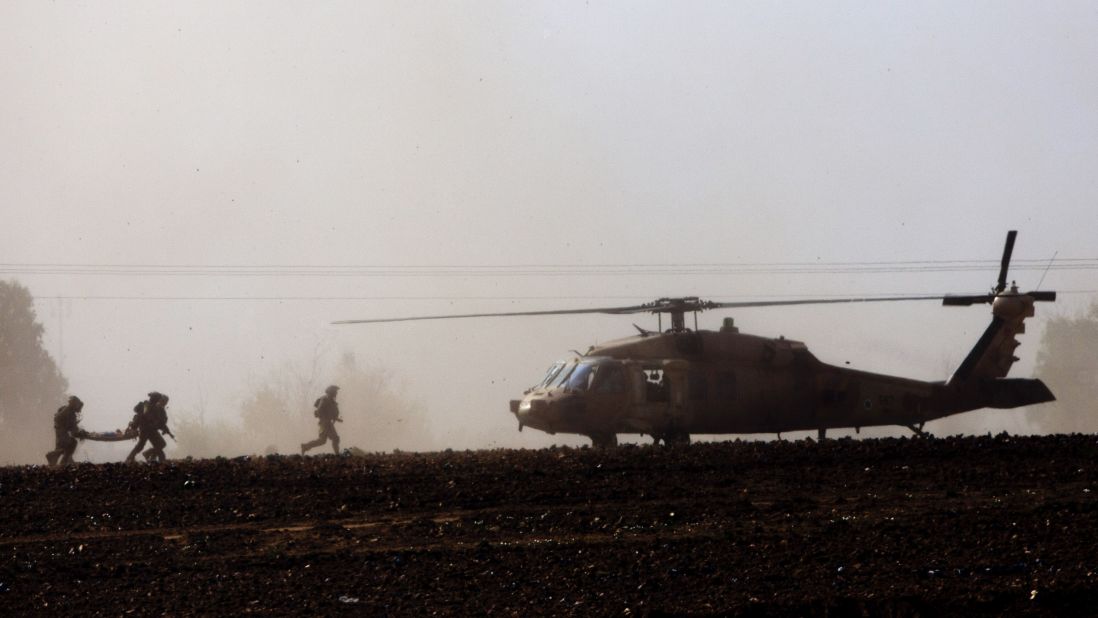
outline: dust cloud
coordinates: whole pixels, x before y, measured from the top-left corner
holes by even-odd
[[[366,452],[443,450],[443,443],[432,430],[424,405],[406,392],[400,379],[382,367],[360,367],[353,354],[345,352],[335,368],[327,369],[325,359],[317,358],[307,365],[287,363],[258,384],[235,416],[222,414],[208,415],[205,410],[184,411],[176,415],[178,444],[171,452],[172,456],[203,458],[244,455],[297,454],[301,443],[317,438],[318,426],[313,411],[316,400],[330,383],[340,387],[337,399],[340,406],[342,422],[336,424],[341,450],[358,449]],[[310,454],[332,453],[331,442],[311,450]]]
[[[0,465],[45,464],[45,452],[54,449],[54,433],[52,429],[52,419],[55,408],[41,415],[40,421],[32,424],[20,425],[0,418]]]
[[[1037,360],[1036,376],[1043,379],[1058,399],[1029,411],[1029,417],[1040,433],[1098,433],[1098,302],[1084,311],[1071,315],[1062,315],[1051,319],[1047,322]]]
[[[1040,282],[1048,257],[1094,259],[1094,170],[1098,165],[1097,14],[1086,5],[1014,3],[992,13],[978,5],[873,5],[850,11],[824,3],[798,6],[728,3],[607,3],[425,4],[384,1],[312,7],[245,2],[211,12],[203,3],[0,3],[0,69],[8,94],[0,99],[0,276],[18,277],[33,292],[47,348],[85,406],[84,426],[92,431],[126,427],[134,404],[152,390],[168,393],[178,456],[290,453],[317,433],[311,405],[329,383],[341,384],[343,445],[367,449],[518,448],[587,443],[585,438],[518,430],[506,406],[571,350],[633,334],[632,320],[613,315],[333,328],[336,320],[631,305],[673,295],[722,300],[980,291],[994,281],[1005,229],[1021,231],[1011,277],[1028,289]],[[702,329],[734,316],[746,333],[803,340],[821,360],[915,379],[942,380],[935,354],[962,359],[987,326],[987,312],[869,306],[705,314]],[[52,416],[66,392],[31,408],[36,419],[24,428],[0,427],[9,461],[39,462],[52,441]],[[1044,288],[1066,292],[1094,291],[1094,260],[1085,268],[1050,268]],[[1029,426],[1026,417],[978,412],[960,419],[976,432]],[[77,461],[119,461],[129,444],[83,443]]]

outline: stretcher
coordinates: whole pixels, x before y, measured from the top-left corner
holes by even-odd
[[[137,438],[138,434],[136,429],[129,428],[125,430],[119,430],[104,432],[89,432],[85,431],[83,437],[88,440],[106,442],[124,441]]]

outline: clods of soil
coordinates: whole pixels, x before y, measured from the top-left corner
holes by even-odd
[[[141,464],[78,465],[65,468],[0,468],[0,614],[209,615],[269,614],[442,615],[941,615],[1088,614],[1098,604],[1098,438],[1092,436],[1003,437],[703,443],[679,447],[636,447],[380,454],[361,457],[267,457]]]

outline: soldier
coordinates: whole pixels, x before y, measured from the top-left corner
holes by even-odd
[[[326,388],[325,395],[317,399],[314,404],[315,408],[314,415],[318,418],[320,430],[318,439],[313,441],[301,444],[301,450],[302,456],[310,449],[322,445],[330,438],[332,442],[332,447],[335,454],[340,454],[339,448],[340,438],[334,426],[335,422],[342,422],[336,398],[339,388],[338,386],[332,385]]]
[[[66,405],[59,408],[54,416],[55,438],[55,449],[46,454],[47,462],[52,466],[59,463],[63,465],[70,464],[78,442],[86,436],[86,432],[79,427],[80,413],[84,404],[77,396],[70,396]]]
[[[162,462],[167,459],[163,449],[167,444],[161,434],[170,436],[174,441],[175,437],[168,427],[166,407],[170,398],[165,394],[161,394],[160,398],[146,418],[151,429],[150,440],[152,447],[144,452],[143,455],[147,461],[157,461]]]
[[[166,459],[163,448],[167,445],[161,434],[173,435],[167,427],[167,415],[165,407],[169,398],[161,393],[155,391],[148,394],[149,399],[136,405],[134,409],[135,415],[130,424],[131,430],[136,430],[139,440],[127,457],[125,461],[132,464],[136,456],[142,450],[147,442],[153,445],[142,454],[147,461],[162,461]]]

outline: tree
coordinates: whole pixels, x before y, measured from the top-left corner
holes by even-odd
[[[43,326],[37,322],[32,296],[27,289],[18,283],[0,281],[0,463],[29,463],[40,462],[44,453],[50,449],[53,440],[52,415],[64,401],[68,383],[42,344]]]
[[[1038,428],[1048,433],[1098,432],[1098,302],[1083,315],[1074,317],[1056,317],[1048,322],[1043,333],[1037,358],[1036,375],[1045,381],[1057,398],[1057,401],[1034,408],[1030,411],[1031,418]]]

